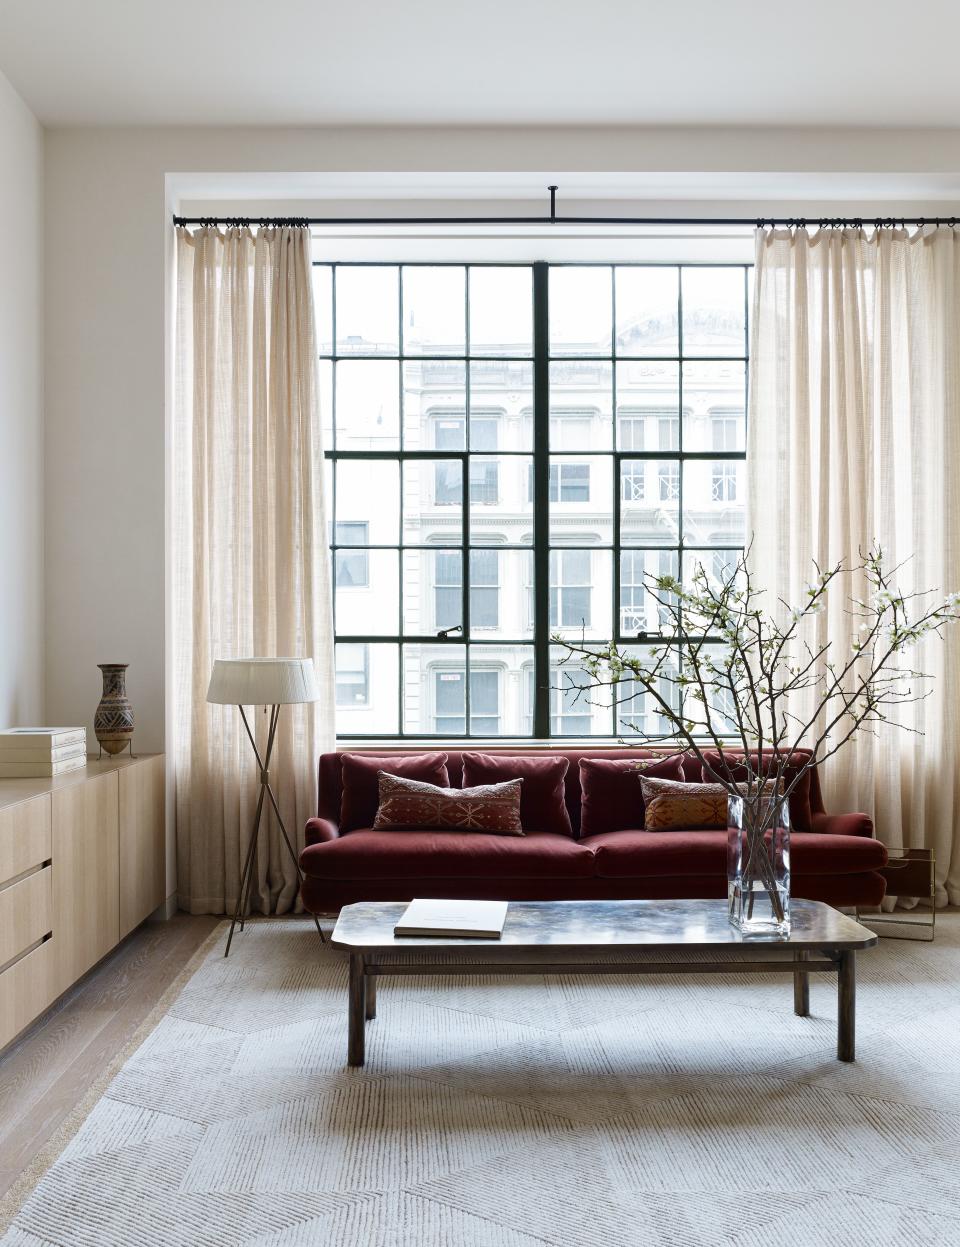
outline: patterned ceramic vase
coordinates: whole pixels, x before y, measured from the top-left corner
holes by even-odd
[[[112,755],[118,754],[130,744],[132,754],[132,738],[134,727],[134,714],[125,689],[125,673],[129,664],[123,663],[106,664],[98,664],[103,676],[103,693],[94,717],[95,735],[103,751]]]

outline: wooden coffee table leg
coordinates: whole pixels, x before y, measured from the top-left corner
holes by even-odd
[[[348,1065],[361,1067],[364,1063],[365,1051],[365,982],[364,965],[365,959],[363,953],[351,953],[349,963],[348,1016]]]
[[[846,1062],[855,1061],[855,952],[842,950],[839,954],[838,979],[838,1060]]]
[[[365,998],[365,1015],[368,1020],[376,1018],[377,988],[377,976],[368,972],[366,975]]]
[[[810,1004],[809,987],[809,973],[806,973],[799,966],[794,972],[794,1011],[799,1016],[808,1016]],[[798,951],[795,956],[796,963],[800,963],[808,958],[805,951]]]

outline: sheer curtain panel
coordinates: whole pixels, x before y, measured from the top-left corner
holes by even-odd
[[[320,702],[283,708],[271,776],[286,825],[300,835],[306,818],[315,812],[316,757],[333,742],[334,688],[330,580],[323,498],[323,469],[309,239],[307,228],[249,228],[177,230],[176,383],[172,454],[173,730],[180,905],[192,913],[220,913],[235,905],[257,794],[257,774],[237,709],[207,704],[205,694],[215,658],[312,657],[321,689]],[[271,814],[262,840],[250,893],[254,912],[288,912],[297,904],[297,878]],[[267,717],[259,707],[253,715],[259,746],[265,743]]]
[[[826,567],[841,559],[856,563],[860,552],[879,542],[890,566],[903,562],[899,587],[944,593],[960,588],[960,237],[955,229],[928,227],[919,231],[838,229],[758,231],[751,358],[748,465],[752,569],[771,591],[796,603],[814,574],[813,559]],[[960,789],[960,633],[953,627],[942,640],[929,637],[911,657],[912,665],[932,675],[928,697],[899,712],[907,731],[883,724],[875,736],[863,733],[824,766],[824,785],[837,808],[863,809],[873,815],[879,837],[891,846],[933,847],[936,855],[938,903],[960,903],[960,841],[954,812]],[[838,598],[817,622],[820,642],[830,637],[842,655],[848,653],[858,627]],[[850,591],[863,595],[867,586],[847,580]]]

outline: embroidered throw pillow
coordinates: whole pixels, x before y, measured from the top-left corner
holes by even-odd
[[[513,835],[523,835],[520,814],[522,779],[461,789],[445,788],[379,771],[378,775],[379,791],[379,805],[373,825],[374,829],[428,829]]]
[[[696,830],[725,830],[728,825],[728,793],[722,784],[686,783],[641,776],[645,807],[645,829],[649,831]],[[775,786],[772,782],[764,785],[764,795],[772,795]]]

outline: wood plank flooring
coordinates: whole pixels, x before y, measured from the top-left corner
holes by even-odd
[[[85,1096],[93,1080],[127,1044],[150,1011],[220,919],[179,914],[168,922],[143,924],[0,1056],[0,1197],[10,1188],[22,1171],[41,1152],[64,1121]]]

